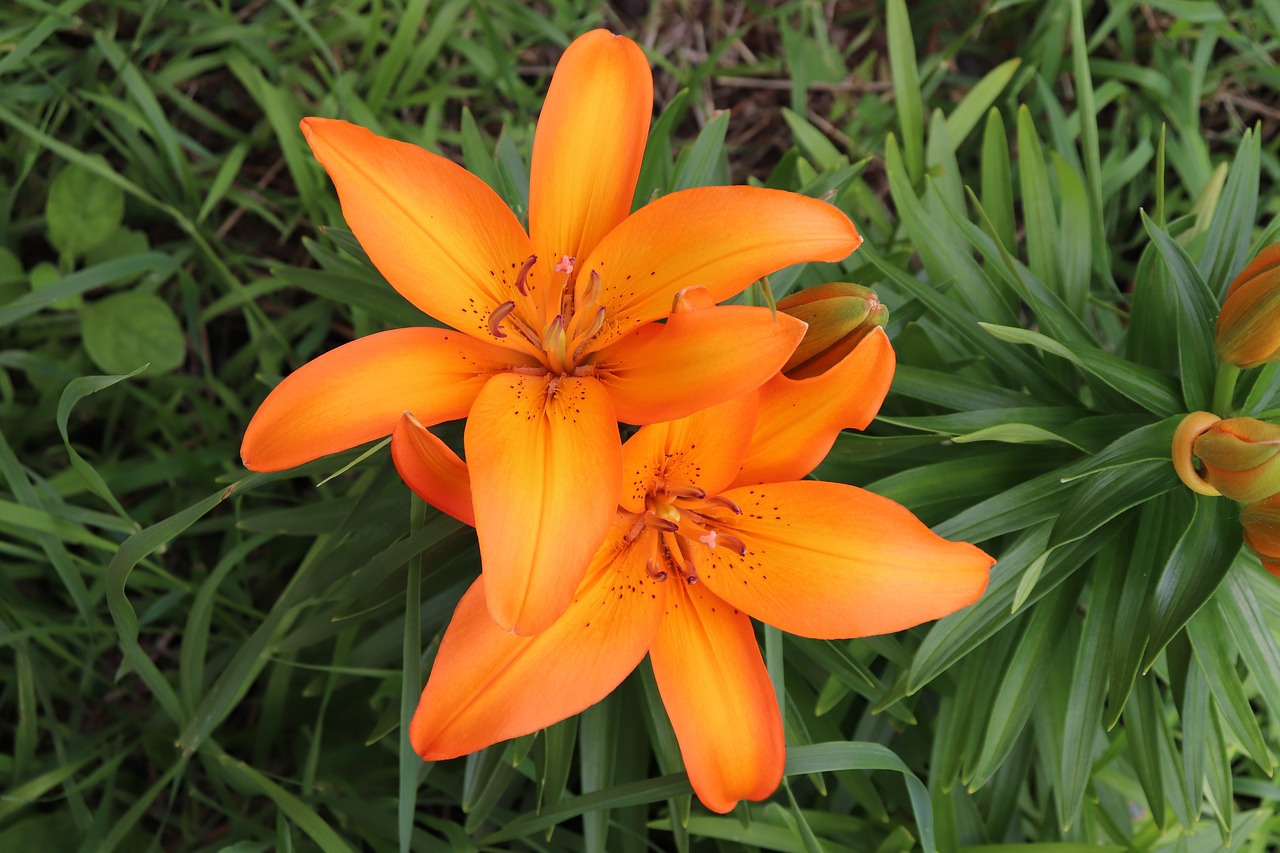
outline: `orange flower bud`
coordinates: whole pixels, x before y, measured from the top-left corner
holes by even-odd
[[[1280,493],[1258,502],[1242,507],[1240,518],[1244,531],[1245,542],[1261,559],[1263,567],[1273,575],[1280,577]]]
[[[1228,498],[1244,503],[1252,503],[1280,492],[1280,426],[1245,417],[1219,420],[1194,439],[1192,450],[1201,461],[1203,479]]]
[[[1264,249],[1231,283],[1218,320],[1215,349],[1219,359],[1242,368],[1248,368],[1280,359],[1280,242]]]
[[[776,303],[779,310],[807,323],[809,327],[803,339],[781,371],[790,378],[802,379],[821,374],[849,354],[873,328],[885,326],[889,312],[871,289],[851,283],[836,282],[814,286],[792,294]]]

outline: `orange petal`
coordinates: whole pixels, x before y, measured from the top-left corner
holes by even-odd
[[[484,599],[485,579],[478,580],[462,598],[444,637],[409,731],[415,750],[427,760],[441,760],[472,752],[502,740],[531,733],[584,710],[610,693],[642,660],[656,632],[664,610],[667,585],[649,579],[644,567],[648,548],[622,548],[622,537],[632,524],[629,516],[621,518],[562,618],[537,637],[522,637],[503,632],[490,618]]]
[[[755,187],[705,187],[681,191],[659,198],[628,217],[602,240],[583,266],[577,280],[577,301],[584,305],[592,270],[601,277],[600,304],[606,307],[606,328],[590,345],[595,351],[641,324],[667,315],[674,296],[685,287],[705,285],[717,303],[739,292],[754,281],[785,266],[806,261],[838,261],[858,247],[862,239],[848,218],[833,205],[797,194]]]
[[[1255,257],[1233,280],[1230,284],[1226,295],[1228,298],[1240,287],[1251,279],[1262,273],[1270,271],[1280,265],[1280,241],[1269,245],[1261,250]]]
[[[497,338],[490,329],[489,316],[500,304],[513,299],[519,317],[532,323],[532,302],[517,291],[514,280],[522,263],[533,253],[532,246],[510,208],[481,180],[454,163],[414,145],[380,137],[363,128],[344,121],[307,117],[300,124],[314,153],[336,185],[345,219],[376,267],[403,296],[434,318],[482,340],[528,351],[524,337],[516,333]]]
[[[645,495],[664,487],[692,486],[714,495],[733,482],[750,441],[758,404],[757,395],[749,393],[681,419],[653,424],[641,428],[622,446],[624,481],[619,502],[622,507],[632,512],[642,512],[645,507]]]
[[[811,472],[827,454],[843,428],[863,429],[874,418],[887,394],[895,371],[895,353],[882,329],[877,328],[867,335],[852,352],[825,373],[802,380],[794,380],[778,374],[762,387],[760,410],[751,446],[736,482],[740,484],[797,480]]]
[[[464,461],[410,413],[404,412],[392,436],[391,450],[394,463],[402,479],[423,500],[449,515],[471,526],[475,526],[468,469]]]
[[[785,763],[785,746],[782,722],[770,679],[763,663],[749,617],[701,586],[672,578],[663,585],[669,586],[666,611],[651,651],[651,660],[660,694],[675,731],[692,787],[704,806],[720,814],[732,810],[740,799],[761,800],[772,794],[780,782]]]
[[[722,306],[671,314],[666,324],[649,323],[633,331],[598,354],[592,362],[597,376],[609,391],[618,419],[626,423],[645,424],[674,419],[754,391],[778,372],[804,335],[805,324],[780,312],[775,318],[766,307]]]
[[[522,360],[517,355],[451,330],[425,327],[385,331],[352,341],[318,357],[290,375],[271,391],[248,425],[240,452],[245,466],[256,471],[279,471],[391,434],[404,411],[410,411],[426,425],[463,417],[491,374]]]
[[[653,107],[652,77],[646,56],[633,41],[601,29],[582,35],[567,48],[556,67],[537,126],[531,166],[529,223],[532,241],[545,273],[563,256],[584,260],[600,239],[628,215],[639,173]]]
[[[465,442],[488,605],[493,617],[503,629],[530,636],[547,629],[568,605],[615,512],[622,478],[620,438],[606,390],[592,378],[502,374],[488,383],[475,401],[466,427]]]
[[[894,632],[947,615],[976,601],[985,589],[993,559],[970,543],[944,541],[898,503],[851,486],[813,480],[736,488],[723,495],[737,503],[744,514],[721,519],[720,526],[746,543],[745,558],[724,547],[709,549],[699,543],[690,545],[701,582],[736,607],[786,632],[817,638],[850,638]]]

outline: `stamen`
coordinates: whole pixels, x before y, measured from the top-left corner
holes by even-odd
[[[637,515],[633,525],[626,536],[626,540],[630,543],[639,537],[645,525],[645,517]]]
[[[717,539],[717,545],[727,548],[735,553],[740,557],[745,556],[747,551],[746,544],[739,538],[731,534],[723,533],[719,533]]]
[[[655,580],[659,582],[664,582],[668,577],[668,572],[658,569],[657,564],[654,558],[650,557],[646,563],[646,572]]]
[[[522,295],[528,295],[527,278],[532,266],[537,262],[537,255],[530,255],[523,263],[517,275],[515,285]]]
[[[508,336],[498,326],[511,314],[515,307],[514,301],[508,301],[499,305],[491,312],[488,323],[489,330],[494,337],[499,338],[504,338]]]
[[[686,566],[686,572],[684,575],[684,579],[688,585],[693,585],[699,583],[699,578],[691,566]]]
[[[706,498],[706,494],[705,490],[695,486],[680,484],[668,484],[665,490],[667,494],[677,499],[696,500],[702,500]]]
[[[578,334],[574,339],[575,345],[573,353],[575,362],[587,344],[600,330],[604,324],[605,320],[606,311],[605,307],[601,306],[596,309],[595,316],[591,324],[585,331]]]
[[[554,265],[554,271],[558,273],[567,274],[572,274],[576,258],[568,256],[561,256],[560,260]]]
[[[716,495],[706,499],[707,503],[728,509],[737,515],[742,515],[743,511],[737,503],[730,499],[722,495]]]
[[[647,526],[660,531],[675,533],[680,528],[676,522],[660,517],[652,510],[646,510],[644,517],[644,521]]]
[[[589,277],[588,289],[584,295],[584,305],[593,305],[598,301],[602,287],[602,280],[598,271],[592,270]]]

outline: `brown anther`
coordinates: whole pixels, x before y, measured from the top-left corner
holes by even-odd
[[[706,499],[709,504],[725,508],[737,515],[742,515],[743,511],[737,503],[723,495],[716,495]]]
[[[666,493],[676,499],[693,500],[702,500],[706,498],[706,494],[705,490],[695,486],[680,484],[666,486]]]
[[[522,295],[528,295],[527,280],[529,272],[537,260],[537,255],[530,255],[523,263],[517,275],[515,283],[516,287]]]
[[[503,338],[507,337],[505,333],[501,331],[500,325],[513,311],[516,304],[512,301],[508,301],[499,305],[491,312],[488,323],[489,330],[494,337],[499,338]]]
[[[597,270],[592,270],[589,276],[588,286],[584,298],[584,305],[594,305],[598,300],[602,287],[602,280],[600,275]]]
[[[687,573],[683,576],[687,584],[692,585],[696,584],[700,581],[697,575],[692,569],[692,567],[687,567]]]
[[[646,526],[660,531],[673,533],[678,531],[679,527],[676,522],[660,517],[652,510],[647,510],[644,515],[644,519]]]
[[[747,551],[746,544],[739,538],[730,534],[719,532],[717,536],[716,545],[720,547],[724,547],[735,553],[741,557],[745,556]]]
[[[646,571],[650,577],[659,582],[664,582],[668,576],[667,572],[658,568],[657,563],[653,558],[648,558],[646,565]]]

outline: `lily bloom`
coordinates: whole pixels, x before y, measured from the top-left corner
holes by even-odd
[[[564,611],[610,525],[623,472],[618,423],[645,424],[678,418],[749,392],[779,370],[803,334],[804,323],[757,308],[723,306],[660,324],[678,291],[704,285],[716,303],[732,296],[763,275],[793,263],[842,260],[862,241],[848,218],[830,204],[790,193],[751,187],[697,188],[662,197],[629,215],[653,105],[651,72],[643,52],[631,41],[599,29],[572,42],[557,67],[536,129],[530,183],[529,233],[488,185],[445,158],[342,121],[307,117],[300,126],[337,189],[344,217],[375,266],[405,298],[448,327],[389,330],[348,343],[306,364],[273,389],[248,425],[242,447],[244,465],[256,471],[281,470],[391,434],[406,412],[421,426],[467,417],[464,440],[489,610],[502,630],[535,635]],[[397,465],[408,464],[414,448],[398,435],[391,442]]]
[[[946,615],[977,600],[986,585],[993,559],[971,544],[944,541],[899,504],[853,486],[799,479],[811,470],[843,426],[866,426],[887,391],[894,367],[893,352],[882,330],[876,328],[844,360],[821,375],[799,381],[781,377],[758,391],[679,420],[642,427],[623,447],[626,474],[609,533],[564,615],[536,638],[503,633],[487,615],[488,577],[481,576],[464,595],[444,636],[410,730],[413,746],[427,761],[450,758],[541,729],[587,708],[612,692],[648,653],[693,789],[708,808],[724,814],[741,799],[763,800],[777,788],[786,761],[782,719],[749,617],[810,638],[851,638],[896,631]],[[465,473],[455,456],[452,486],[465,486]],[[815,460],[810,446],[825,446]]]

